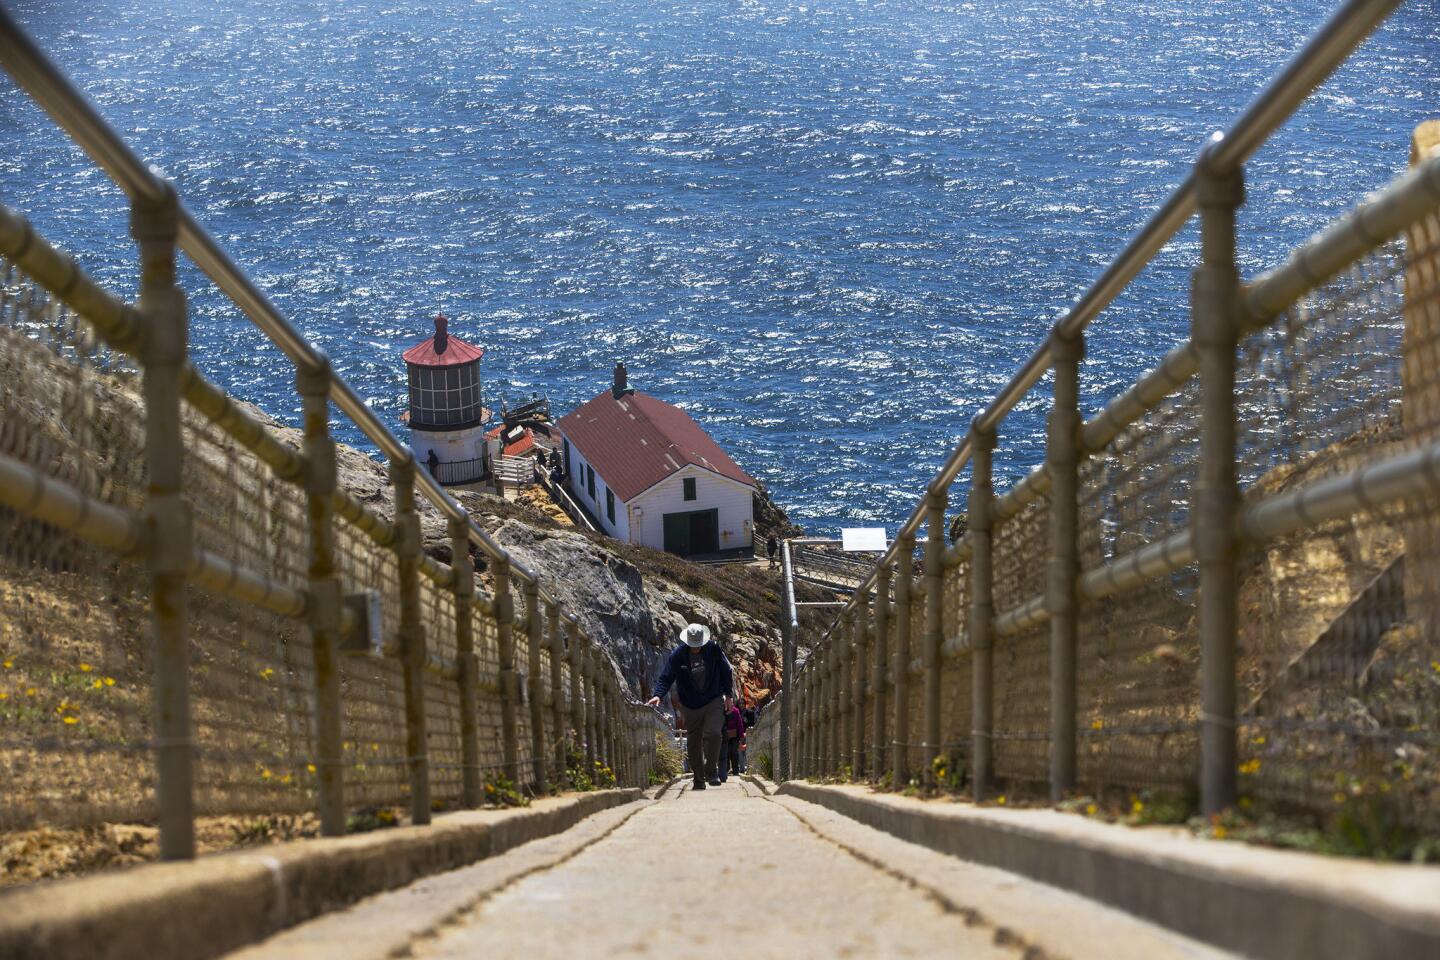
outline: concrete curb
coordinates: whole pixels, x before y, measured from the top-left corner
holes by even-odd
[[[537,801],[528,808],[461,812],[437,817],[431,826],[398,828],[340,838],[303,840],[255,850],[218,854],[186,862],[150,864],[122,871],[18,889],[0,896],[0,956],[12,960],[125,960],[163,956],[169,960],[203,960],[243,947],[299,922],[437,872],[454,869],[570,827],[594,813],[641,798],[640,789],[616,789]]]
[[[774,795],[777,790],[776,784],[758,775],[746,773],[741,775],[741,778],[759,789],[764,795],[769,796]]]
[[[1160,828],[1133,829],[1048,810],[1000,810],[871,793],[866,787],[825,786],[787,780],[776,792],[817,804],[899,838],[945,853],[1019,874],[1113,906],[1217,947],[1268,960],[1390,960],[1401,957],[1440,956],[1440,868],[1370,863],[1200,839],[1183,831]]]

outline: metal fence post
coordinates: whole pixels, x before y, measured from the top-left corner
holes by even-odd
[[[1202,153],[1197,166],[1198,203],[1201,217],[1201,261],[1192,278],[1192,339],[1200,355],[1201,451],[1190,516],[1199,567],[1198,615],[1201,659],[1201,813],[1216,814],[1237,802],[1237,715],[1236,664],[1238,540],[1235,533],[1239,499],[1235,468],[1236,442],[1235,380],[1239,278],[1236,263],[1236,213],[1244,200],[1243,170],[1216,170],[1212,158],[1220,140],[1217,134]]]
[[[585,740],[586,774],[593,777],[595,762],[597,758],[598,748],[596,733],[598,729],[599,706],[596,700],[595,661],[593,646],[589,638],[582,635],[584,647],[582,655],[582,672],[585,708]]]
[[[318,367],[297,369],[297,387],[302,399],[303,443],[306,471],[304,486],[306,497],[309,540],[308,589],[310,602],[307,617],[311,637],[315,687],[317,803],[322,835],[343,836],[347,827],[343,792],[341,692],[337,649],[341,614],[341,586],[336,571],[333,495],[337,484],[335,445],[328,429],[331,369],[327,358]]]
[[[866,706],[866,693],[869,657],[869,613],[866,594],[857,594],[855,612],[852,618],[853,655],[852,678],[852,769],[856,779],[864,779],[867,765],[865,746],[868,717]]]
[[[975,802],[981,802],[993,783],[993,597],[992,534],[994,501],[992,467],[995,434],[971,427],[972,479],[968,510],[967,534],[971,548],[969,571],[971,603],[967,628],[971,650],[972,678],[972,789]]]
[[[547,772],[547,752],[545,744],[544,688],[541,675],[542,651],[544,628],[538,583],[531,581],[525,583],[523,589],[526,609],[527,663],[526,689],[529,711],[532,771],[535,793],[548,793]]]
[[[144,450],[147,484],[144,515],[150,538],[146,560],[150,578],[151,625],[154,660],[154,714],[161,859],[189,859],[195,856],[194,823],[194,733],[190,709],[188,634],[186,593],[192,534],[191,510],[183,494],[182,475],[181,377],[187,354],[188,330],[185,294],[176,283],[175,247],[179,201],[167,183],[163,200],[153,204],[137,200],[132,206],[131,227],[140,255],[139,310],[145,322],[140,358],[143,369],[142,389],[146,414]]]
[[[411,818],[414,825],[429,824],[431,815],[424,679],[426,656],[424,629],[421,619],[419,575],[421,544],[419,520],[415,505],[415,464],[412,456],[389,463],[395,503],[395,519],[398,536],[395,548],[400,602],[399,632],[401,651],[405,708],[406,752],[411,801]]]
[[[567,622],[568,657],[570,666],[570,677],[568,711],[569,726],[566,734],[574,738],[571,744],[578,755],[583,753],[585,725],[584,689],[583,676],[583,646],[582,635],[578,625],[574,620]]]
[[[925,670],[925,698],[924,702],[925,736],[924,761],[927,781],[933,778],[933,765],[941,750],[941,650],[943,639],[943,559],[945,547],[944,514],[948,498],[945,491],[929,491],[926,496],[927,537],[924,560],[925,604],[924,660]]]
[[[871,668],[873,709],[872,725],[871,760],[872,778],[878,781],[883,778],[886,768],[886,721],[888,672],[891,567],[884,563],[877,571],[873,617],[875,634],[873,663]]]
[[[912,536],[901,536],[897,542],[896,621],[896,639],[891,669],[893,688],[894,712],[892,751],[893,787],[900,790],[909,783],[910,698],[909,693],[909,676],[911,653],[912,602],[914,541]]]
[[[1078,540],[1078,471],[1080,454],[1079,367],[1085,351],[1081,336],[1065,337],[1052,333],[1050,350],[1054,372],[1054,402],[1049,422],[1046,461],[1051,480],[1050,539],[1046,603],[1050,618],[1050,725],[1051,729],[1050,788],[1051,800],[1057,802],[1075,788],[1077,771],[1077,645],[1078,629],[1077,590],[1079,571]]]
[[[564,645],[561,635],[561,617],[558,605],[552,601],[547,601],[545,607],[547,638],[546,646],[550,671],[550,688],[549,692],[551,709],[552,758],[555,765],[553,781],[557,789],[565,788],[565,759],[564,746],[566,726],[566,712],[564,698],[563,674],[565,658]]]
[[[836,639],[837,671],[839,718],[836,749],[838,762],[842,772],[847,765],[854,774],[853,740],[852,731],[856,707],[854,700],[854,686],[852,676],[852,664],[855,653],[855,619],[853,607],[845,611]]]
[[[518,724],[517,717],[518,681],[515,670],[514,627],[514,600],[511,594],[511,572],[509,560],[502,557],[492,561],[492,571],[497,628],[498,672],[501,701],[501,716],[504,775],[517,789],[520,784],[518,750]]]
[[[468,524],[463,520],[451,518],[447,524],[452,551],[452,568],[455,579],[454,597],[456,624],[456,647],[459,672],[458,681],[462,767],[462,805],[467,808],[478,808],[484,801],[479,746],[478,663],[474,648],[472,611],[475,593],[474,566],[471,556]]]
[[[774,771],[780,781],[789,779],[792,772],[792,731],[799,707],[799,687],[794,682],[796,651],[796,612],[790,539],[781,541],[782,587],[779,598],[782,641],[782,672],[780,714],[780,728],[777,763]]]

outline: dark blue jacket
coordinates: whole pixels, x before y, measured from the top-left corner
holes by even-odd
[[[716,698],[733,692],[733,676],[730,664],[717,644],[712,641],[699,649],[705,665],[705,681],[703,687],[698,687],[691,678],[689,647],[683,643],[668,656],[655,684],[652,695],[663,699],[673,684],[676,688],[681,704],[689,709],[699,709]]]

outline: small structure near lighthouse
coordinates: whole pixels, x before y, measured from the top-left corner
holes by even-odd
[[[433,335],[405,351],[403,357],[407,367],[409,395],[408,423],[411,430],[411,447],[419,467],[428,470],[442,485],[461,485],[483,481],[491,474],[484,433],[486,413],[481,403],[480,364],[484,349],[449,335],[447,316],[436,315]]]

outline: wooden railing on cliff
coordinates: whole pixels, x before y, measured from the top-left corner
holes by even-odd
[[[408,805],[410,822],[427,824],[434,809],[478,806],[512,788],[541,793],[574,777],[636,786],[648,782],[660,718],[631,699],[615,666],[541,578],[492,539],[429,475],[328,362],[275,308],[185,209],[170,184],[151,171],[1,9],[0,64],[129,196],[140,260],[139,299],[132,306],[107,291],[9,209],[0,212],[0,635],[4,656],[3,829],[145,820],[159,823],[162,858],[193,857],[199,815],[314,813],[327,836]],[[304,427],[297,445],[288,444],[208,379],[188,349],[187,297],[177,284],[177,255],[183,251],[293,362]],[[386,457],[394,514],[387,518],[338,481],[331,405],[352,420]],[[424,519],[448,538],[448,565],[421,550]]]
[[[1208,140],[1189,176],[985,409],[927,487],[919,505],[798,672],[787,672],[781,717],[794,765],[780,776],[852,777],[969,790],[977,801],[1029,791],[1053,801],[1086,795],[1142,805],[1157,796],[1213,816],[1235,806],[1349,816],[1414,832],[1440,829],[1440,319],[1440,154],[1416,147],[1413,169],[1294,252],[1285,265],[1243,284],[1235,261],[1245,162],[1398,3],[1357,0],[1345,4],[1229,130]],[[1191,337],[1087,422],[1079,405],[1086,329],[1198,211],[1200,249],[1189,295]],[[1008,414],[1048,376],[1050,416],[1045,464],[997,497],[992,462]],[[952,489],[966,470],[964,534],[947,545]]]

